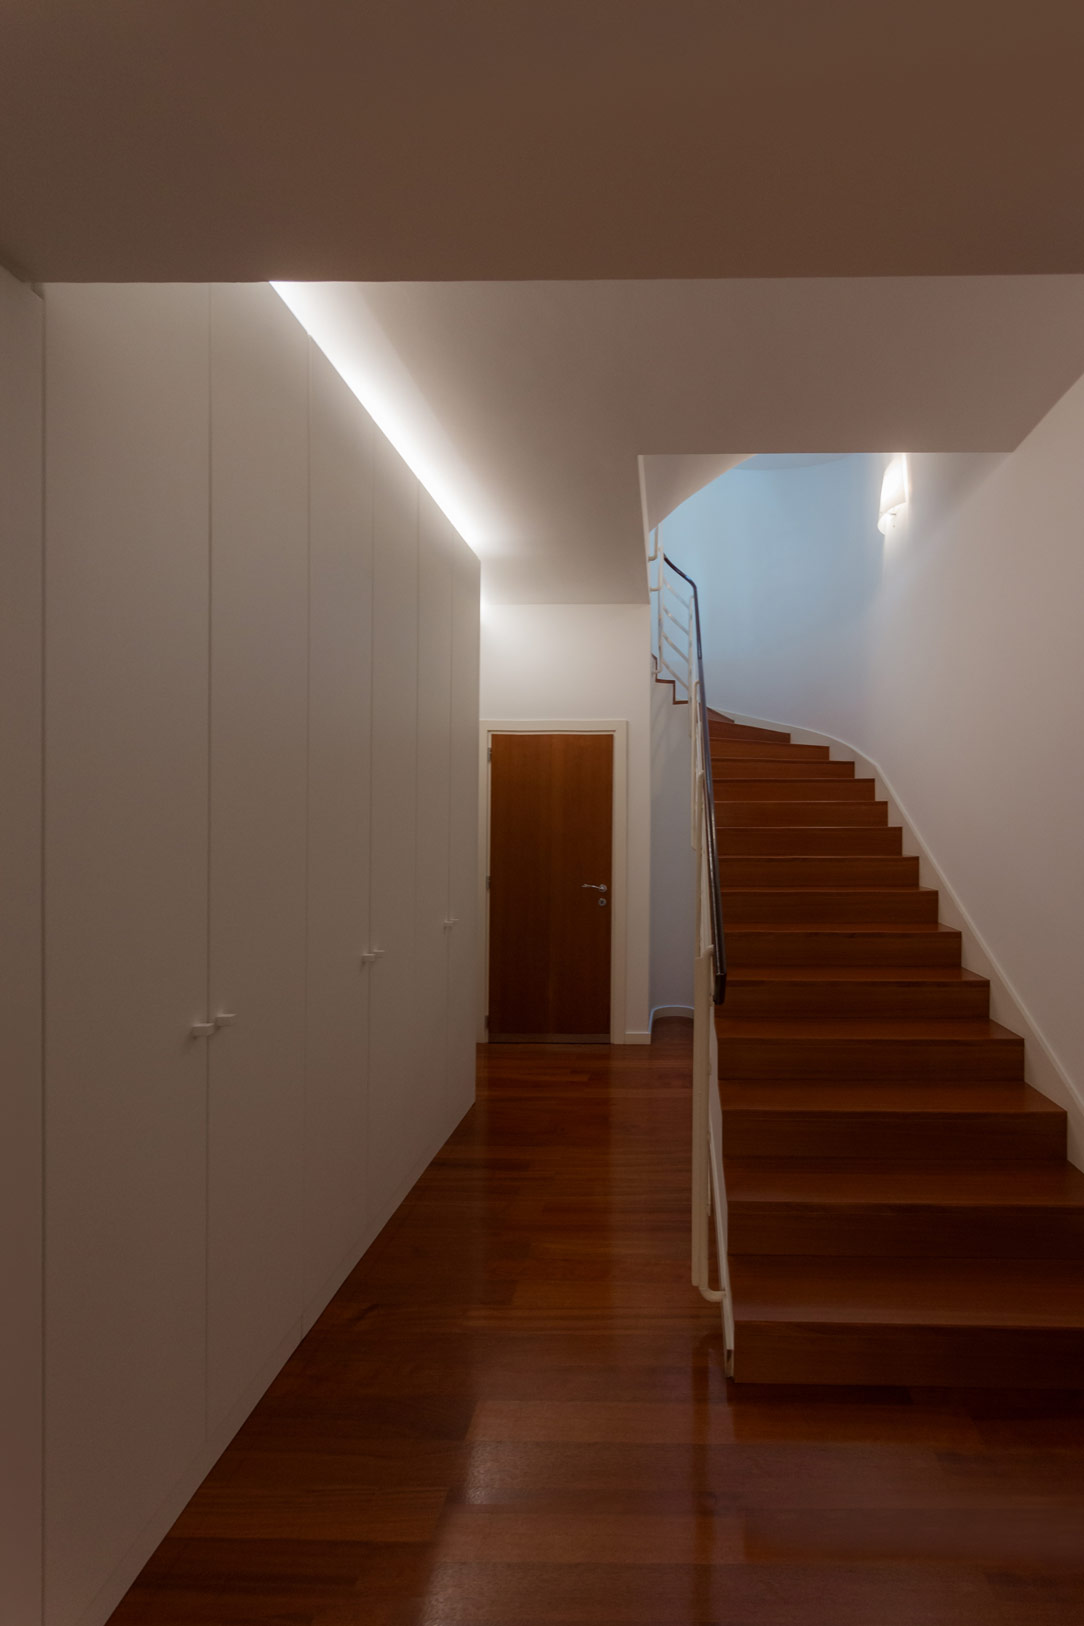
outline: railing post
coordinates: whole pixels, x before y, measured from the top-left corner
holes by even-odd
[[[665,560],[663,554],[659,550],[657,560],[657,585],[656,606],[657,628],[657,644],[660,676],[664,657],[664,604],[665,582]]]

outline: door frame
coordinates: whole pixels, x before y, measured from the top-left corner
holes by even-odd
[[[483,939],[480,956],[477,1023],[479,1042],[488,1042],[486,1026],[489,985],[490,926],[487,880],[490,855],[490,740],[493,733],[584,734],[609,734],[613,741],[611,925],[610,981],[610,1043],[625,1044],[626,984],[628,811],[627,802],[628,768],[628,724],[626,719],[482,719],[480,725],[479,776],[479,910]]]

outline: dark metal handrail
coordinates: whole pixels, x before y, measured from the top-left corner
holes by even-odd
[[[718,855],[709,721],[704,678],[701,627],[697,587],[695,582],[663,552],[661,556],[664,566],[682,578],[691,587],[694,616],[699,696],[699,725],[701,730],[708,870],[714,965],[713,1001],[717,1006],[725,1002],[727,970]]]

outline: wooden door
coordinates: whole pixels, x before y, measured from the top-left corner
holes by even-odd
[[[610,1036],[611,889],[613,762],[612,734],[493,734],[490,780],[490,835],[489,1040],[608,1040]]]

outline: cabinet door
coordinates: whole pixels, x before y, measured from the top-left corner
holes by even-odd
[[[207,963],[208,629],[208,292],[205,286],[65,286],[47,291],[46,812],[46,1619],[64,1626],[83,1615],[201,1447],[204,1431],[205,1164],[207,1040],[190,1038],[190,1023],[205,1013]]]
[[[448,1092],[452,1118],[467,1110],[474,1098],[480,993],[479,982],[478,842],[479,838],[479,560],[457,536],[453,596],[451,718],[450,855],[450,914],[457,919],[449,944]]]
[[[418,634],[417,890],[414,904],[418,985],[415,1009],[422,1106],[429,1144],[418,1147],[422,1155],[445,1126],[448,1065],[447,1034],[449,940],[458,926],[451,924],[449,881],[449,832],[453,559],[449,523],[425,490],[420,492]]]
[[[302,1304],[302,1204],[306,879],[308,564],[308,340],[270,286],[258,285],[215,285],[212,291],[211,714],[211,822],[210,1008],[236,1018],[209,1042],[208,1406],[212,1430],[254,1397],[297,1332]]]
[[[381,954],[371,970],[369,1120],[370,1223],[379,1224],[387,1217],[419,1160],[427,1128],[419,1119],[417,1003],[425,995],[418,985],[415,952],[416,842],[417,836],[418,486],[395,450],[377,433],[374,453],[373,702],[372,767],[372,943]]]
[[[34,1623],[41,1615],[42,1057],[41,915],[42,749],[42,303],[30,289],[0,270],[0,610],[0,757],[5,775],[0,814],[0,1052],[0,1260],[0,1464],[0,1621]]]
[[[311,349],[310,595],[308,949],[305,1237],[306,1305],[318,1307],[356,1257],[365,1236],[368,1034],[370,972],[360,958],[369,947],[370,779],[372,567],[372,422],[321,352]]]

